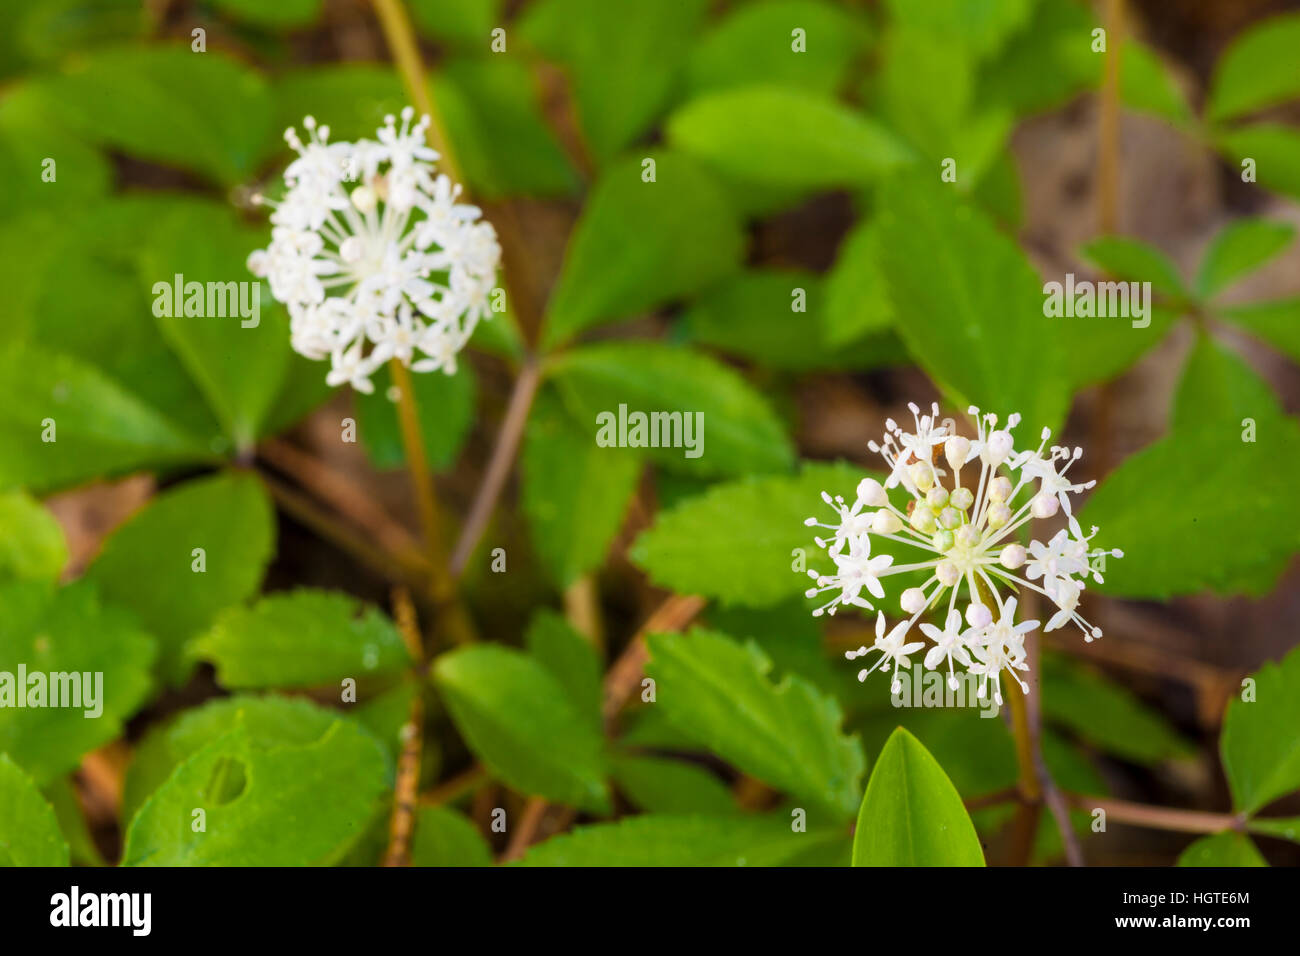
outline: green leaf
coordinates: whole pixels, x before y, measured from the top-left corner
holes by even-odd
[[[59,827],[54,810],[42,795],[30,777],[4,753],[0,753],[0,867],[13,866],[63,867],[69,865],[69,849]]]
[[[412,848],[412,865],[419,867],[479,867],[492,865],[492,853],[487,842],[471,821],[456,811],[443,807],[424,807],[419,811]]]
[[[1150,281],[1155,291],[1180,299],[1187,298],[1188,294],[1175,264],[1157,248],[1140,240],[1119,236],[1107,236],[1092,240],[1081,247],[1080,251],[1084,257],[1113,277],[1127,281]]]
[[[1034,0],[989,0],[979,3],[970,3],[965,0],[932,0],[926,3],[914,3],[909,0],[888,0],[886,6],[894,22],[937,34],[958,50],[965,50],[980,58],[995,53],[1007,39],[1028,21],[1035,5]]]
[[[223,12],[240,21],[273,30],[285,30],[311,25],[319,16],[323,0],[282,0],[269,4],[259,0],[213,0]]]
[[[1290,818],[1258,818],[1247,821],[1247,829],[1254,833],[1270,836],[1294,842],[1300,842],[1300,817],[1292,817]]]
[[[1063,317],[1052,320],[1061,323],[1051,333],[1059,339],[1060,350],[1068,357],[1064,370],[1065,380],[1073,393],[1087,385],[1110,380],[1133,365],[1145,354],[1164,339],[1171,328],[1181,316],[1182,312],[1152,304],[1145,320],[1117,315],[1101,317]]]
[[[1250,699],[1244,691],[1230,700],[1225,717],[1220,742],[1224,768],[1233,797],[1234,808],[1252,814],[1279,797],[1300,789],[1300,741],[1293,729],[1300,725],[1300,649],[1292,649],[1280,664],[1267,662],[1251,677],[1254,682]]]
[[[1196,280],[1196,291],[1201,298],[1209,298],[1249,273],[1255,271],[1274,258],[1294,240],[1297,231],[1289,223],[1260,219],[1239,219],[1218,233],[1204,256]]]
[[[264,748],[242,727],[208,743],[183,762],[140,809],[127,831],[122,866],[287,866],[328,865],[339,860],[365,831],[375,814],[383,808],[388,787],[387,759],[379,743],[350,722],[340,719],[316,742],[300,746],[287,745]],[[196,829],[194,810],[203,809],[205,829]]]
[[[549,672],[564,690],[575,713],[587,722],[599,733],[602,727],[601,711],[603,695],[600,661],[590,640],[581,635],[564,617],[549,609],[542,609],[534,615],[525,637],[528,653]]]
[[[566,67],[585,140],[598,164],[604,164],[625,146],[646,131],[669,100],[681,68],[704,19],[707,0],[644,0],[635,4],[611,4],[603,0],[543,0],[530,6],[519,27],[525,41],[537,47],[544,55]]]
[[[275,532],[271,505],[259,481],[253,475],[232,473],[191,481],[158,495],[111,536],[85,576],[98,586],[105,599],[132,609],[160,643],[159,673],[169,682],[178,683],[188,674],[191,663],[187,658],[189,641],[210,626],[219,611],[248,599],[257,589],[273,549]]]
[[[102,154],[48,119],[38,86],[22,85],[7,90],[0,104],[0,176],[4,177],[6,188],[0,196],[0,219],[6,219],[25,209],[56,209],[71,214],[107,193],[112,185],[112,167]]]
[[[442,655],[434,665],[434,679],[457,726],[476,755],[499,777],[518,791],[590,811],[605,813],[609,805],[601,734],[571,705],[567,691],[542,664],[515,650],[493,645],[478,645]]]
[[[1012,110],[1015,115],[1024,116],[1052,110],[1064,105],[1080,92],[1097,85],[1101,72],[1101,57],[1091,52],[1093,20],[1084,7],[1070,3],[1035,2],[1030,20],[1009,39],[999,54],[980,66],[974,101],[989,106],[1002,106]],[[1127,62],[1121,56],[1121,68]]]
[[[765,269],[742,272],[713,287],[691,303],[681,318],[679,328],[686,339],[692,342],[712,346],[775,368],[797,368],[814,367],[829,360],[835,353],[821,342],[822,280],[815,274],[801,270]]]
[[[881,231],[878,221],[871,219],[862,221],[843,241],[826,282],[825,328],[827,341],[832,345],[842,345],[865,333],[877,332],[891,325],[894,319],[893,309],[881,268]]]
[[[1129,40],[1122,45],[1120,94],[1123,105],[1128,109],[1151,114],[1179,128],[1187,128],[1194,120],[1192,110],[1178,83],[1159,55],[1151,48],[1137,41]],[[1094,54],[1094,61],[1099,69],[1104,69],[1104,57]]]
[[[730,176],[748,183],[792,189],[816,189],[870,185],[879,181],[884,173],[911,160],[909,149],[880,125],[829,98],[800,89],[763,85],[729,89],[701,96],[676,111],[667,122],[667,138],[674,145]]]
[[[1218,314],[1249,331],[1288,356],[1295,362],[1300,363],[1300,297],[1295,298],[1253,303],[1222,309]]]
[[[48,0],[37,5],[17,1],[4,3],[6,19],[24,54],[41,63],[58,61],[73,53],[98,49],[115,43],[146,37],[150,30],[151,17],[147,8],[118,0]]]
[[[1300,97],[1300,76],[1294,68],[1296,50],[1300,48],[1300,13],[1276,17],[1256,23],[1236,36],[1217,62],[1206,108],[1206,115],[1211,121],[1219,122],[1292,100]]]
[[[643,815],[625,818],[615,823],[579,827],[569,833],[551,839],[531,849],[521,862],[521,866],[568,867],[621,866],[637,867],[782,866],[794,856],[828,839],[826,832],[795,833],[786,821],[764,818]]]
[[[282,130],[292,126],[302,131],[302,121],[308,114],[329,127],[331,142],[353,142],[362,138],[374,139],[387,114],[398,114],[408,101],[400,79],[390,64],[338,63],[289,69],[278,75],[272,89],[275,129]]]
[[[1248,836],[1238,832],[1227,831],[1217,834],[1201,837],[1188,846],[1178,857],[1177,863],[1178,867],[1267,867],[1268,864]]]
[[[644,449],[646,455],[667,468],[705,474],[738,474],[786,469],[793,461],[793,450],[782,426],[760,393],[729,367],[690,349],[642,341],[602,343],[568,351],[551,362],[551,377],[570,411],[581,424],[589,423],[597,446]],[[681,419],[650,419],[655,412],[680,413]],[[639,411],[646,419],[639,432],[632,416]]]
[[[977,867],[985,865],[981,844],[958,792],[938,762],[912,734],[900,727],[889,737],[873,771],[859,812],[853,851],[853,866],[960,866]]]
[[[412,0],[409,4],[412,16],[420,30],[438,40],[479,47],[485,51],[489,48],[492,28],[504,26],[501,16],[502,0]]]
[[[263,598],[251,607],[235,606],[220,614],[211,630],[194,641],[193,654],[216,665],[218,684],[233,689],[337,685],[339,681],[394,673],[411,664],[402,636],[390,619],[377,609],[341,592],[300,589]]]
[[[1250,158],[1259,183],[1293,198],[1300,197],[1300,133],[1294,127],[1278,123],[1255,123],[1248,126],[1216,131],[1214,139],[1215,145],[1236,169],[1244,171],[1243,161]]]
[[[76,767],[84,754],[120,736],[124,722],[143,701],[150,687],[149,669],[155,655],[155,643],[125,611],[107,604],[101,604],[92,585],[81,581],[57,590],[43,582],[14,582],[0,588],[0,665],[0,752],[6,752],[41,786]],[[19,680],[23,671],[28,676],[25,688]],[[36,706],[38,689],[43,704]]]
[[[71,865],[98,867],[107,865],[93,838],[77,792],[71,776],[63,776],[53,780],[42,789],[42,796],[52,808],[63,839],[67,841]]]
[[[869,32],[865,21],[856,13],[819,0],[758,0],[732,9],[698,42],[691,54],[687,72],[687,88],[692,97],[700,93],[752,83],[755,76],[783,86],[798,87],[831,96],[845,79],[855,57],[864,50]],[[807,48],[802,51],[794,49],[794,29],[802,29]]]
[[[50,221],[27,216],[0,228],[0,253],[5,283],[16,295],[4,334],[90,364],[189,436],[202,456],[219,453],[230,446],[201,392],[160,333],[151,309],[150,280],[139,275],[139,260],[151,245],[159,223],[187,208],[211,209],[212,203],[193,194],[160,191],[119,197],[60,213],[55,226]],[[96,288],[95,322],[87,322],[84,289]]]
[[[1185,368],[1176,393],[1171,424],[1173,429],[1202,427],[1213,425],[1229,431],[1240,430],[1246,418],[1271,423],[1280,420],[1283,410],[1271,388],[1236,354],[1206,335],[1200,335]]]
[[[1044,658],[1041,675],[1046,688],[1043,694],[1043,708],[1047,719],[1068,729],[1080,739],[1106,752],[1143,765],[1154,765],[1171,758],[1190,756],[1191,749],[1165,717],[1158,711],[1149,707],[1123,686],[1080,664],[1054,656]]]
[[[622,523],[643,468],[637,453],[619,448],[601,448],[593,441],[593,434],[572,418],[550,390],[540,393],[527,426],[521,460],[522,476],[521,502],[533,546],[553,583],[562,588],[601,564]]]
[[[830,815],[827,825],[849,818],[858,802],[865,761],[858,738],[842,733],[842,714],[838,702],[801,677],[789,674],[778,684],[769,677],[773,662],[754,644],[743,645],[719,633],[696,629],[687,634],[659,634],[648,637],[650,656],[646,673],[656,681],[656,707],[662,707],[674,726],[740,769]]]
[[[1122,461],[1097,487],[1078,518],[1082,526],[1098,525],[1106,548],[1121,548],[1125,558],[1113,562],[1098,590],[1115,596],[1159,599],[1211,589],[1219,593],[1264,594],[1271,588],[1282,569],[1281,562],[1300,547],[1300,506],[1290,478],[1300,469],[1300,431],[1291,419],[1259,421],[1254,442],[1244,442],[1240,422],[1182,429]],[[1152,533],[1152,515],[1158,515],[1159,534]],[[1170,489],[1178,489],[1171,502]]]
[[[60,524],[42,504],[23,492],[0,493],[0,581],[13,578],[52,581],[58,578],[68,560],[68,549]]]
[[[50,490],[147,466],[206,459],[212,454],[168,419],[88,363],[32,345],[19,343],[0,349],[0,442],[6,450],[0,461],[0,487],[24,486],[32,490]]]
[[[802,550],[804,559],[815,547],[804,519],[818,510],[822,491],[848,495],[867,472],[853,466],[806,463],[798,476],[752,477],[718,486],[657,515],[656,523],[636,540],[631,553],[633,561],[646,571],[656,585],[684,594],[700,594],[730,603],[764,608],[801,593],[808,587],[808,578],[793,568]]]
[[[287,317],[271,297],[268,287],[250,274],[245,263],[248,254],[266,242],[262,231],[243,225],[229,208],[213,203],[185,205],[171,212],[156,223],[139,268],[153,294],[153,311],[160,330],[204,395],[236,449],[246,450],[265,433],[264,426],[287,373],[291,352]]]
[[[674,152],[650,152],[655,164],[655,182],[643,182],[642,159],[634,156],[611,165],[593,189],[567,246],[564,265],[550,299],[543,341],[552,348],[586,328],[650,310],[694,292],[738,269],[745,242],[740,223],[721,187],[692,160]]]
[[[716,816],[734,815],[740,811],[730,791],[713,773],[693,763],[659,757],[637,756],[618,756],[612,762],[612,775],[618,787],[632,803],[645,812],[678,815],[702,814]]]
[[[577,174],[543,116],[533,74],[524,63],[502,57],[454,59],[442,65],[432,81],[435,98],[468,183],[476,196],[489,199],[512,195],[555,196],[571,195],[578,183]]]
[[[304,699],[273,696],[238,695],[213,699],[197,707],[182,712],[172,720],[153,727],[134,750],[125,780],[121,817],[125,828],[141,805],[162,785],[179,765],[202,748],[237,729],[245,732],[253,744],[263,749],[285,746],[302,746],[317,742],[341,718],[339,714]]]
[[[987,217],[920,179],[910,179],[886,191],[880,216],[881,263],[896,314],[908,319],[897,324],[898,332],[926,371],[952,394],[956,408],[973,404],[1001,415],[1020,412],[1031,431],[1046,426],[1056,428],[1063,418],[1069,399],[1061,371],[1065,364],[1045,315],[1042,283],[1015,242],[1001,233]]]
[[[192,170],[229,186],[246,180],[276,144],[271,124],[272,107],[263,77],[217,50],[194,54],[187,43],[181,46],[125,47],[100,51],[71,62],[65,74],[48,81],[48,100],[52,117],[72,126],[94,140],[147,160]]]
[[[411,375],[426,459],[433,470],[441,470],[454,463],[473,424],[476,402],[476,379],[472,368],[464,363],[453,375],[440,372]],[[371,464],[380,469],[402,468],[406,458],[396,403],[388,395],[392,378],[388,366],[383,366],[373,376],[375,388],[371,394],[354,392],[359,435]]]

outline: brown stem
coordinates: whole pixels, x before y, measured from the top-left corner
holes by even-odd
[[[562,594],[566,617],[576,630],[590,641],[597,650],[602,651],[604,644],[604,631],[598,592],[595,581],[591,575],[583,575],[573,582]]]
[[[704,607],[707,601],[697,596],[672,595],[657,607],[645,622],[607,673],[604,684],[603,714],[608,732],[614,720],[640,681],[648,655],[645,639],[647,634],[682,630]]]
[[[1078,809],[1091,812],[1099,809],[1105,811],[1107,819],[1150,828],[1193,833],[1215,833],[1230,829],[1245,830],[1245,816],[1228,813],[1197,811],[1148,805],[1088,795],[1066,792],[1061,795],[1071,805]]]
[[[259,453],[262,459],[294,480],[362,529],[387,551],[394,553],[419,554],[419,542],[409,531],[374,502],[370,493],[349,477],[315,456],[281,439],[271,438],[260,444]]]
[[[1021,800],[1021,795],[1019,789],[1013,786],[989,793],[966,799],[964,803],[968,811],[974,811],[1011,802],[1017,802]]]
[[[429,568],[426,560],[417,553],[388,553],[374,546],[367,540],[323,510],[305,495],[265,473],[259,473],[258,477],[279,506],[296,520],[315,531],[319,536],[350,554],[363,564],[392,581],[412,584],[417,587],[424,587],[428,580]]]
[[[430,145],[440,153],[439,162],[451,179],[459,183],[464,181],[459,165],[449,145],[442,116],[429,88],[415,34],[404,4],[399,0],[371,0],[384,36],[412,103],[419,113],[430,117],[431,124],[426,137]]]
[[[420,803],[425,806],[439,806],[451,803],[463,796],[474,791],[491,779],[482,765],[476,765],[443,783],[421,796]]]
[[[510,398],[505,416],[484,477],[451,556],[450,572],[454,580],[459,578],[485,530],[502,491],[524,431],[525,424],[540,382],[540,364],[530,356],[521,367]]]
[[[411,861],[411,843],[414,830],[423,739],[424,710],[422,693],[418,687],[412,697],[408,721],[401,729],[403,745],[398,761],[394,791],[394,801],[390,824],[390,838],[383,865],[388,867],[409,866]],[[414,660],[422,661],[424,657],[423,646],[409,592],[403,586],[394,590],[393,600],[396,623]]]
[[[508,862],[521,859],[535,838],[549,805],[545,798],[533,796],[529,798],[521,814],[520,822],[514,831],[506,849],[499,862]]]

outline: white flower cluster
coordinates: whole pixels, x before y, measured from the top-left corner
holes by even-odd
[[[978,432],[974,440],[957,434],[952,420],[939,421],[937,404],[927,416],[912,404],[915,432],[906,432],[890,419],[883,445],[869,444],[889,465],[886,483],[863,478],[852,504],[823,492],[822,498],[838,513],[833,525],[810,518],[804,523],[834,532],[829,538],[815,538],[837,567],[833,575],[808,572],[817,582],[808,597],[832,590],[835,597],[812,613],[819,616],[849,605],[875,610],[863,591],[878,599],[885,597],[880,578],[904,572],[929,572],[923,584],[902,591],[899,604],[910,617],[887,631],[883,613],[878,612],[874,644],[846,653],[850,660],[877,651],[877,662],[857,675],[862,681],[875,669],[892,664],[892,691],[900,691],[899,667],[910,667],[909,656],[926,645],[906,638],[924,611],[941,605],[948,591],[943,630],[923,622],[918,629],[933,642],[923,661],[932,670],[946,661],[950,687],[957,688],[954,662],[980,677],[978,696],[983,700],[991,680],[996,703],[1002,704],[999,677],[1004,671],[1027,692],[1027,686],[1016,672],[1027,670],[1024,636],[1039,626],[1039,621],[1015,622],[1017,599],[1000,591],[1026,588],[1044,595],[1058,608],[1044,628],[1048,632],[1073,621],[1090,641],[1102,634],[1076,611],[1087,578],[1103,581],[1096,559],[1123,553],[1088,549],[1096,527],[1085,537],[1072,513],[1071,498],[1096,483],[1073,483],[1065,474],[1083,451],[1047,445],[1051,432],[1044,428],[1038,449],[1017,451],[1012,433],[1021,417],[1014,413],[1000,430],[997,416],[969,408]],[[1068,524],[1045,543],[1034,540],[1023,546],[1015,533],[1031,520],[1052,518],[1060,510]],[[894,553],[871,554],[873,536],[914,559],[896,563]],[[888,490],[901,486],[910,496],[903,511],[890,501]],[[973,463],[978,462],[978,478],[963,484],[963,468]],[[964,586],[964,622],[957,603]]]
[[[271,245],[248,256],[249,271],[268,280],[273,296],[290,310],[292,347],[307,358],[332,362],[326,381],[333,386],[349,383],[363,393],[374,391],[369,377],[385,362],[395,358],[417,372],[440,370],[454,374],[457,356],[481,318],[490,317],[489,302],[501,253],[495,232],[477,207],[458,203],[460,187],[433,169],[439,155],[425,144],[428,116],[412,126],[413,111],[409,106],[402,112],[400,129],[391,114],[375,140],[329,143],[329,129],[308,117],[303,121],[311,139],[305,145],[291,127],[284,138],[299,155],[283,173],[288,191],[278,203],[259,196],[256,200],[273,206]]]

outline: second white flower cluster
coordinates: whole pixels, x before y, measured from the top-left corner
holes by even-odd
[[[1028,692],[1019,672],[1028,671],[1025,636],[1040,625],[1038,620],[1016,621],[1018,599],[1010,593],[1023,588],[1042,594],[1056,609],[1044,628],[1047,632],[1073,622],[1089,641],[1102,634],[1076,610],[1088,577],[1100,583],[1103,556],[1123,557],[1121,552],[1089,549],[1096,527],[1086,537],[1073,515],[1071,499],[1095,483],[1075,483],[1065,475],[1083,451],[1048,445],[1051,430],[1043,429],[1037,449],[1017,451],[1013,432],[1021,417],[1013,413],[1000,429],[997,415],[969,408],[977,433],[974,439],[958,435],[952,421],[939,422],[937,405],[926,416],[911,404],[916,430],[908,432],[889,419],[883,444],[869,443],[889,466],[885,483],[863,478],[852,503],[823,491],[823,500],[837,512],[834,524],[809,518],[805,524],[832,532],[815,540],[835,564],[835,574],[807,573],[817,581],[807,596],[834,591],[832,599],[812,613],[820,615],[848,605],[875,610],[868,597],[884,598],[883,577],[917,571],[925,580],[901,593],[900,604],[907,617],[889,628],[883,613],[877,612],[874,643],[846,653],[850,660],[877,652],[877,660],[858,674],[861,681],[879,667],[892,670],[892,692],[900,691],[899,669],[911,666],[910,656],[926,646],[924,641],[908,639],[925,611],[946,606],[942,628],[926,622],[918,628],[932,643],[924,657],[925,668],[947,667],[950,686],[957,687],[955,664],[980,677],[978,696],[984,698],[991,682],[994,699],[1001,705],[1000,676],[1003,672]],[[1062,511],[1067,523],[1045,543],[1035,539],[1021,544],[1016,533],[1034,519],[1050,519]],[[887,492],[900,486],[909,496],[904,509],[895,505]],[[978,478],[963,484],[963,468],[978,462]],[[872,538],[887,545],[873,556]]]
[[[456,358],[480,319],[490,316],[489,302],[501,253],[495,232],[476,207],[457,202],[461,187],[433,169],[439,155],[426,145],[427,116],[412,126],[413,112],[409,107],[402,112],[400,128],[390,115],[374,140],[329,143],[329,128],[304,119],[310,141],[304,144],[291,127],[284,136],[299,156],[284,171],[288,191],[278,202],[256,197],[273,207],[271,245],[249,256],[250,271],[268,280],[273,296],[290,310],[292,348],[310,359],[331,361],[327,382],[335,386],[347,383],[364,392],[374,391],[369,377],[385,362],[394,358],[416,371],[455,372]]]

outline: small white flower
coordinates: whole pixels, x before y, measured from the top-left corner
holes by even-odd
[[[878,613],[876,624],[876,636],[871,647],[861,647],[856,651],[846,652],[846,658],[854,659],[872,652],[879,652],[880,656],[872,666],[858,672],[858,681],[865,681],[866,677],[886,663],[893,661],[891,685],[891,693],[898,694],[901,688],[901,682],[898,676],[899,667],[910,667],[909,655],[920,649],[924,646],[923,642],[905,642],[911,622],[904,622],[897,625],[885,635],[886,622],[883,613]]]
[[[438,154],[426,145],[427,116],[412,126],[413,109],[402,111],[400,124],[390,115],[374,140],[330,144],[329,130],[308,116],[304,121],[310,141],[304,144],[291,127],[284,137],[299,156],[285,169],[286,194],[273,205],[271,245],[248,256],[248,269],[269,282],[273,297],[289,307],[292,348],[310,359],[330,359],[329,385],[349,384],[361,391],[371,392],[369,376],[391,358],[417,371],[456,371],[456,359],[481,319],[490,318],[489,298],[501,256],[495,232],[476,207],[458,202],[460,187],[434,169]]]
[[[834,614],[839,605],[853,605],[873,610],[873,605],[860,595],[863,588],[878,599],[885,595],[878,576],[893,563],[893,557],[889,554],[871,557],[869,537],[863,536],[854,538],[841,538],[829,552],[837,568],[837,574],[830,576],[817,576],[815,572],[808,573],[817,579],[817,587],[807,590],[806,596],[811,597],[823,591],[839,589],[841,593],[813,613],[816,617],[824,613]],[[846,545],[849,553],[843,552]]]
[[[989,680],[993,682],[993,698],[1000,707],[1003,701],[1000,689],[999,675],[1004,671],[1019,685],[1023,693],[1028,693],[1028,685],[1014,672],[1018,670],[1027,671],[1028,665],[1025,660],[1024,635],[1040,626],[1038,620],[1015,623],[1014,618],[1017,602],[1015,598],[1009,598],[1003,605],[1000,619],[985,630],[979,642],[972,650],[977,660],[968,670],[982,677],[977,694],[982,699],[986,696]]]
[[[953,659],[969,669],[972,663],[967,648],[975,645],[975,641],[982,635],[982,630],[974,628],[962,629],[962,615],[954,609],[949,612],[943,631],[928,623],[920,623],[920,628],[925,635],[935,642],[924,657],[924,664],[927,669],[934,670],[942,661],[947,660],[949,673],[948,684],[953,690],[957,688],[958,682],[953,671]]]

